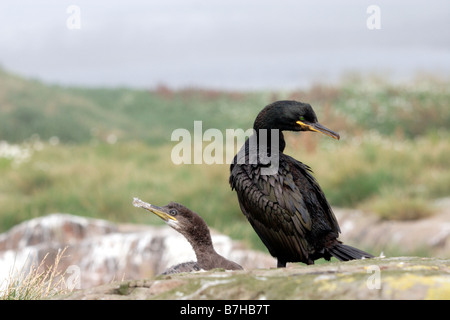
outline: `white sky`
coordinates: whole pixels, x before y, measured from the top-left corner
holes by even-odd
[[[388,71],[392,77],[409,77],[418,71],[438,72],[442,75],[450,75],[450,0],[417,1],[361,0],[282,1],[268,0],[263,1],[229,0],[225,1],[161,0],[154,1],[58,0],[1,0],[0,5],[0,64],[8,70],[54,83],[103,86],[122,85],[140,87],[152,87],[161,83],[174,87],[196,86],[236,89],[277,88],[303,86],[315,81],[330,81],[348,71],[371,72]],[[369,30],[366,25],[368,6],[373,4],[380,6],[381,30]],[[80,7],[81,29],[73,30],[67,28],[66,22],[70,15],[66,11],[70,4]]]

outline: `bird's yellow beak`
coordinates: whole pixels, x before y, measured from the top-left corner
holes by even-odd
[[[305,130],[313,131],[325,134],[326,135],[338,140],[340,139],[340,135],[337,133],[329,129],[322,125],[318,122],[312,123],[307,123],[299,120],[299,121],[295,122],[302,127]]]
[[[159,217],[165,221],[167,221],[170,219],[176,221],[177,221],[177,219],[163,211],[162,208],[150,204],[150,207],[147,208],[143,208],[155,214]]]
[[[170,219],[176,221],[177,221],[177,219],[165,212],[163,208],[156,206],[140,200],[141,199],[135,198],[134,198],[133,202],[133,206],[140,207],[155,214],[162,219],[167,222]]]

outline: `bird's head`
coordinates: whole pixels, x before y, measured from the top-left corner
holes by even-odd
[[[206,224],[202,218],[196,213],[192,211],[188,208],[178,203],[174,202],[170,202],[170,203],[164,206],[160,207],[155,205],[149,204],[143,208],[153,213],[159,217],[167,223],[171,227],[181,233],[187,237],[195,236],[196,233],[201,233],[210,232]]]
[[[313,131],[322,133],[338,140],[340,139],[339,134],[327,128],[318,122],[315,112],[309,104],[290,100],[285,100],[281,101],[277,101],[266,106],[258,115],[255,120],[254,125],[254,130],[263,129],[275,129],[291,131]]]

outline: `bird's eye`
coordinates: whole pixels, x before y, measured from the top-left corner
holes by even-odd
[[[303,121],[305,121],[305,117],[304,116],[300,116],[300,120]]]
[[[169,211],[169,214],[172,216],[176,216],[178,212],[176,211],[178,210],[172,209]]]

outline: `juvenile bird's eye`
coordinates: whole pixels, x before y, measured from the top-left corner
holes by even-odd
[[[178,212],[176,211],[178,210],[172,209],[169,211],[169,214],[173,216],[177,215]]]

